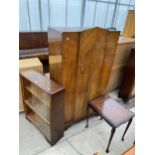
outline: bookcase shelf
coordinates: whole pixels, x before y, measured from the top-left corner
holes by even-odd
[[[50,101],[50,96],[47,94],[43,92],[33,84],[30,85],[25,88],[35,97],[41,102],[45,104],[45,105],[49,107],[49,104],[48,104]]]
[[[23,59],[19,60],[19,72],[21,72],[32,69],[37,71],[41,73],[43,73],[43,66],[40,60],[38,60],[40,59],[36,57],[34,58]],[[19,112],[25,111],[24,110],[24,108],[22,96],[21,90],[22,92],[21,88],[20,79],[19,82]]]
[[[48,125],[39,117],[38,116],[36,113],[30,110],[26,117],[27,117],[27,119],[31,121],[39,130],[45,137],[49,142],[53,139],[51,139],[50,130],[50,126]]]
[[[34,99],[30,98],[26,100],[25,99],[25,104],[34,112],[44,121],[49,125],[50,124],[49,119],[49,117],[47,116],[43,116],[47,113],[46,112],[45,110],[46,110],[45,107],[46,106],[42,106],[43,104],[38,102],[34,103],[32,103],[33,101],[32,100]]]
[[[26,118],[32,122],[40,131],[45,137],[51,145],[53,145],[63,136],[64,126],[64,87],[54,81],[49,79],[42,74],[38,72],[33,70],[23,72],[20,74],[22,91],[23,100],[26,116]]]

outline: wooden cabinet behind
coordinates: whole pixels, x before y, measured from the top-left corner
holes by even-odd
[[[44,72],[48,72],[48,41],[47,32],[19,32],[19,57],[20,59],[31,58],[38,57],[41,61],[43,64],[43,68]]]
[[[37,127],[50,143],[52,145],[53,145],[63,136],[64,126],[64,87],[49,79],[40,73],[32,70],[30,70],[21,73],[21,80],[23,100],[25,110],[26,114],[26,118],[29,120]]]
[[[132,49],[131,52],[125,72],[122,83],[119,90],[119,95],[118,93],[119,97],[120,97],[126,101],[127,100],[131,97],[134,96],[135,82],[135,49]]]
[[[120,36],[122,37],[119,37],[119,39],[116,52],[115,57],[113,63],[112,69],[109,82],[108,81],[108,86],[106,92],[108,93],[117,89],[120,87],[122,80],[122,78],[124,74],[127,63],[131,52],[131,50],[135,45],[135,40],[134,38],[130,38],[124,37]]]
[[[128,12],[128,16],[127,16],[124,28],[123,32],[123,36],[128,37],[134,38],[135,36],[135,10],[129,10]]]
[[[119,36],[119,32],[110,31],[103,29],[99,28],[87,29],[74,28],[70,29],[68,28],[66,29],[58,28],[56,29],[50,29],[48,34],[49,42],[49,50],[50,55],[62,55],[62,65],[58,67],[58,63],[55,64],[59,70],[57,73],[53,71],[52,66],[53,61],[50,61],[50,70],[51,78],[59,82],[64,85],[65,89],[65,123],[70,123],[78,120],[86,116],[86,101],[106,92],[106,88],[108,83],[111,71],[117,45]],[[58,78],[57,74],[61,75],[61,78]]]

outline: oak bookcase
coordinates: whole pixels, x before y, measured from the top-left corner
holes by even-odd
[[[64,87],[60,85],[54,81],[49,79],[42,74],[38,72],[33,70],[23,72],[20,74],[22,90],[23,100],[26,116],[26,118],[30,121],[36,126],[49,142],[52,146],[53,145],[63,136],[64,126]]]

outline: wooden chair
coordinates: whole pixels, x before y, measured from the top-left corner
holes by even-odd
[[[122,106],[116,101],[108,96],[103,96],[105,95],[101,96],[100,96],[90,101],[88,101],[87,110],[87,119],[86,128],[88,127],[89,109],[90,108],[96,112],[103,119],[112,127],[111,133],[108,144],[106,150],[107,154],[109,152],[109,148],[110,144],[115,132],[116,128],[125,123],[128,122],[127,126],[122,137],[122,141],[124,141],[124,137],[130,125],[135,114]]]

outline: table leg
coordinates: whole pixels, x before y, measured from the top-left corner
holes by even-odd
[[[109,153],[109,147],[110,145],[115,132],[115,129],[117,128],[112,128],[111,133],[108,144],[106,151],[106,153]]]
[[[122,141],[124,141],[124,137],[132,121],[132,118],[131,118],[128,123],[122,137]]]
[[[86,128],[88,128],[89,120],[89,104],[87,104],[87,117],[86,115],[87,119],[86,117],[87,121],[86,124]]]

